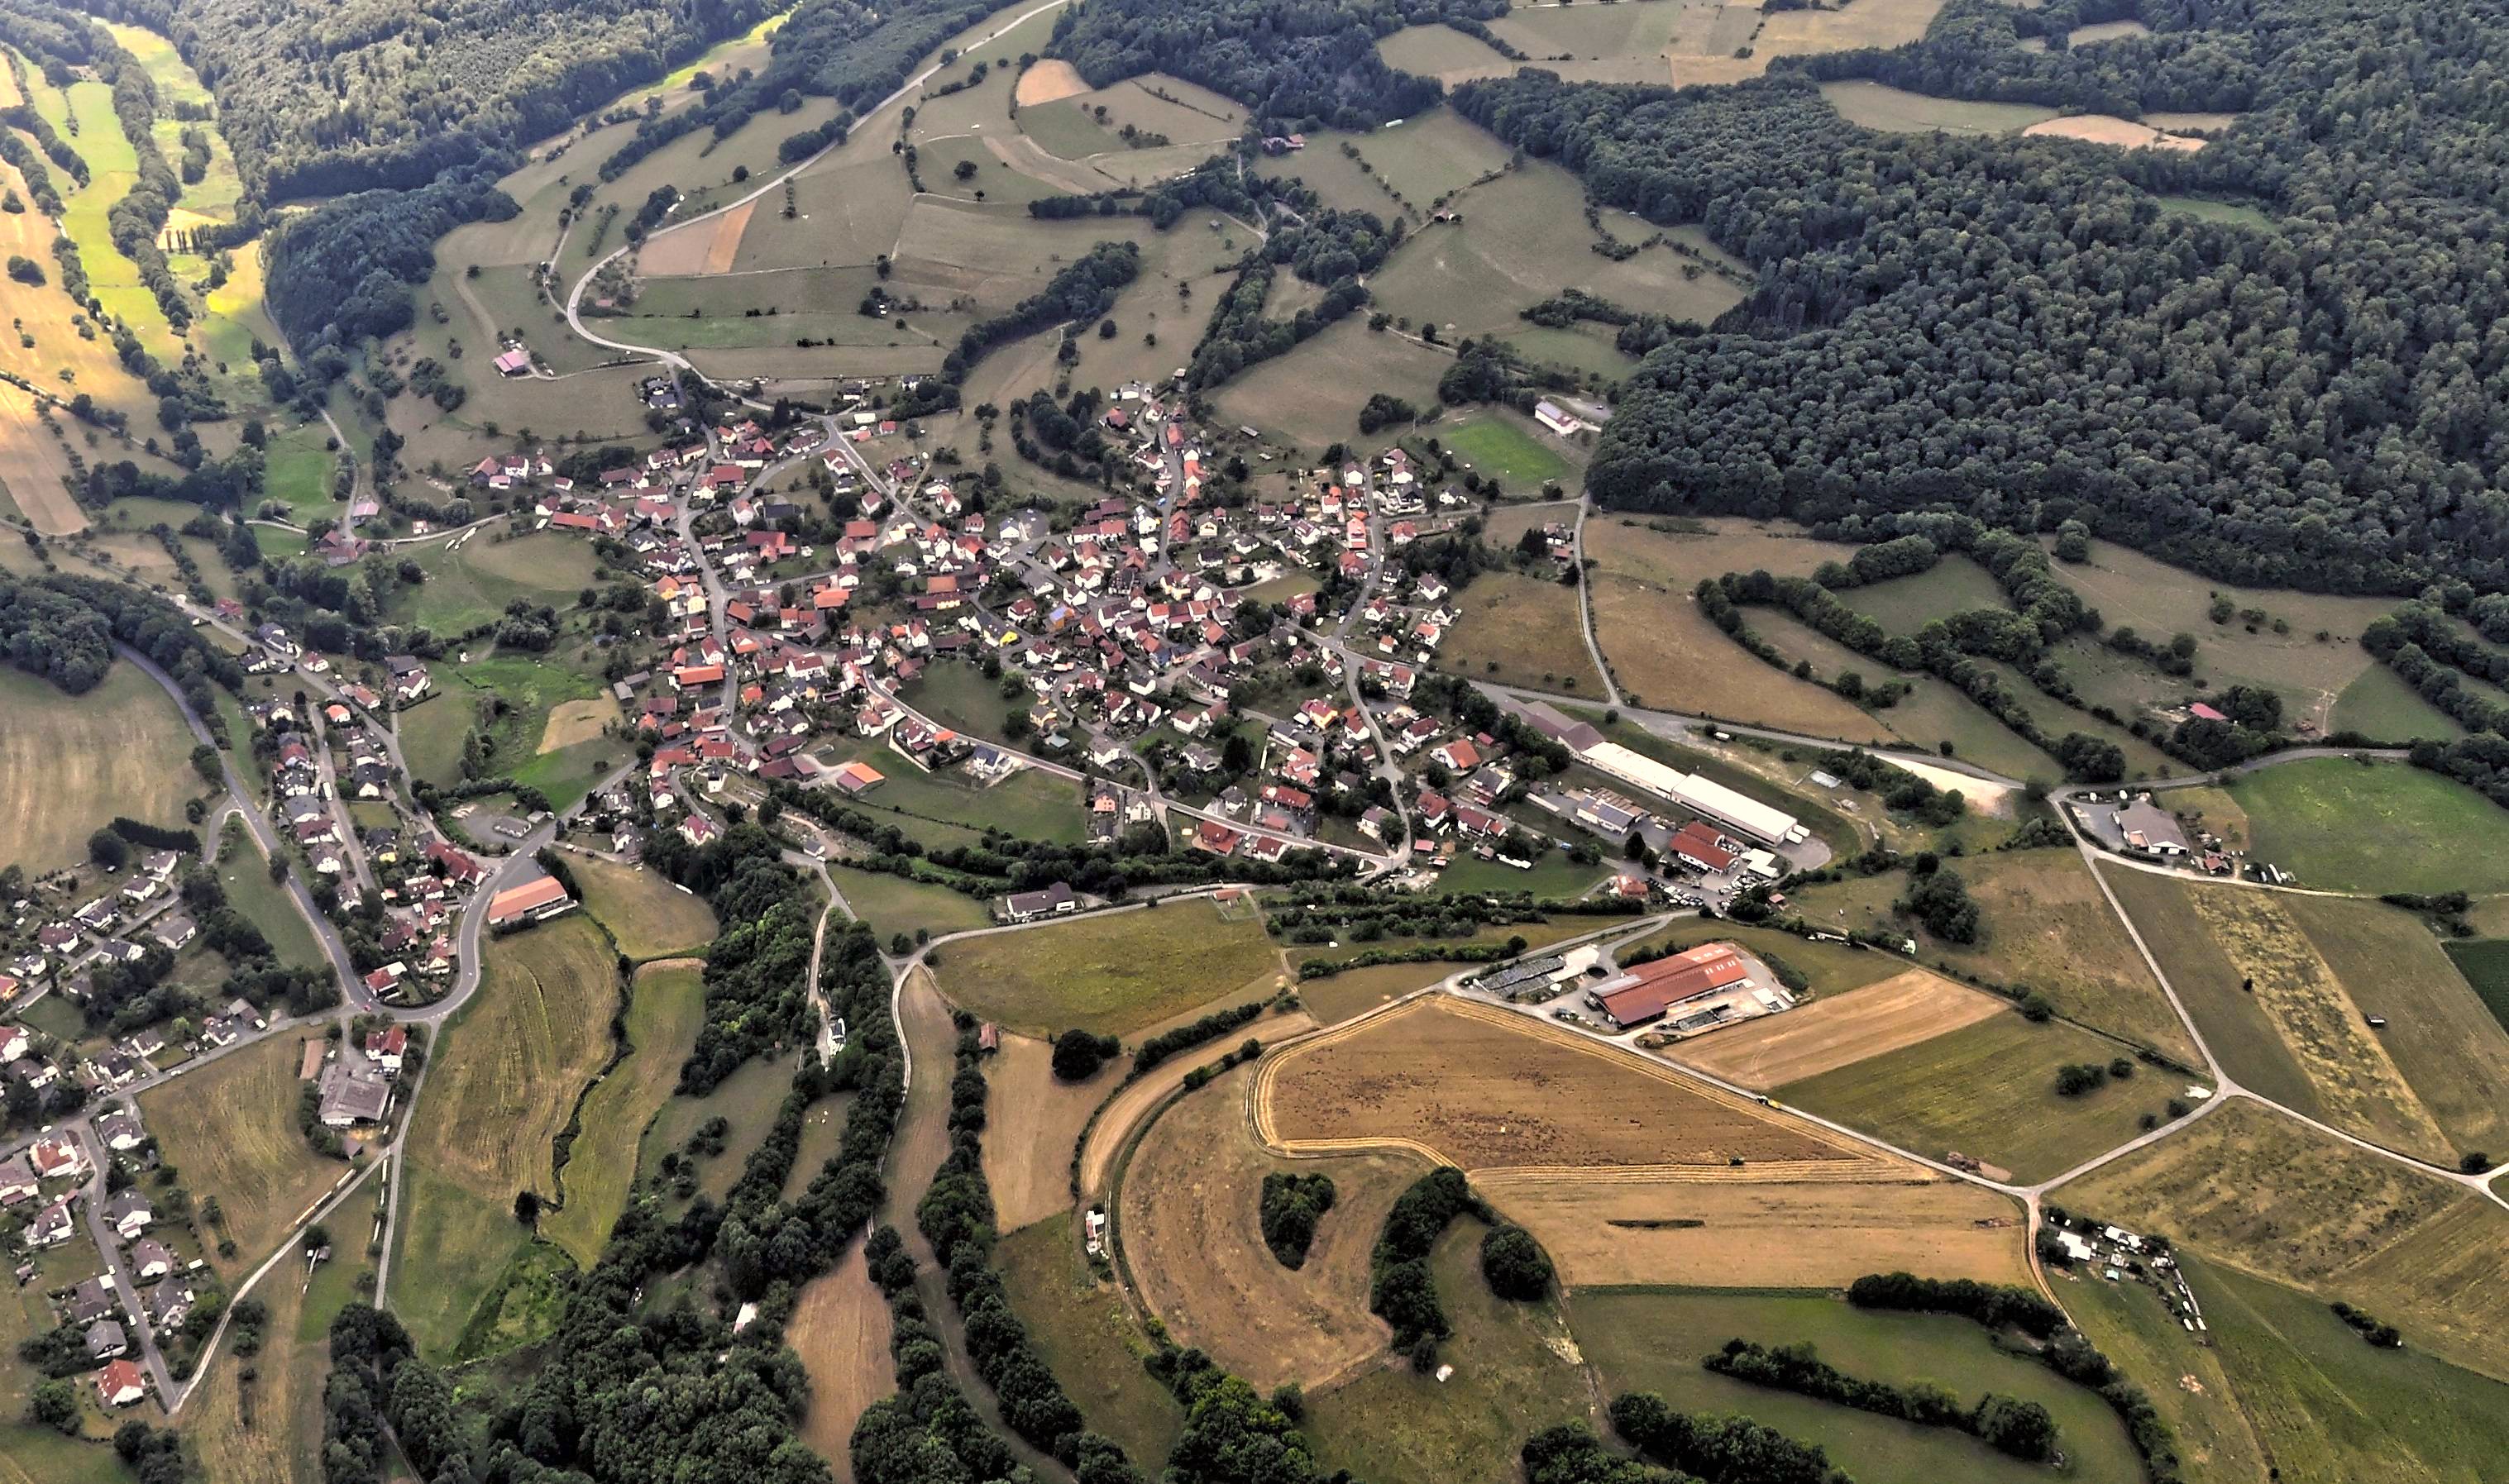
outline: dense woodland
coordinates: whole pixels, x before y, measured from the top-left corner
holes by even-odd
[[[498,0],[435,0],[425,8],[378,2],[332,4],[316,0],[92,0],[94,12],[168,34],[218,98],[248,194],[261,203],[379,187],[411,188],[473,163],[487,150],[519,145],[564,128],[630,87],[652,80],[718,40],[744,32],[772,12],[768,0],[569,0],[521,6]]]
[[[1398,71],[1379,57],[1374,41],[1406,25],[1454,18],[1475,22],[1506,14],[1509,0],[1092,0],[1066,10],[1058,19],[1050,54],[1070,60],[1094,88],[1151,72],[1162,72],[1212,88],[1249,104],[1259,123],[1290,130],[1324,128],[1363,129],[1435,106],[1441,92],[1436,81]]]
[[[2493,6],[2355,8],[2325,0],[2263,0],[2233,8],[2146,2],[2136,12],[2157,34],[2108,42],[2081,56],[2018,50],[2026,14],[1962,0],[1917,47],[1819,60],[1821,76],[1862,75],[1957,93],[2137,113],[2141,105],[2247,111],[2239,127],[2198,153],[2115,150],[2059,140],[1867,134],[1841,122],[1799,64],[1756,84],[1693,91],[1571,85],[1540,71],[1458,88],[1457,108],[1509,141],[1578,170],[1597,200],[1664,223],[1695,222],[1759,271],[1755,292],[1707,335],[1671,341],[1644,360],[1599,445],[1589,480],[1613,507],[1786,513],[1816,520],[1946,503],[1996,525],[2053,528],[2066,518],[2215,575],[2262,584],[2401,592],[2443,571],[2490,590],[2509,586],[2509,335],[2502,243],[2509,235],[2509,96],[2490,81],[2509,58],[2509,12]],[[2165,211],[2153,193],[2190,193],[2255,204],[2278,223],[2255,228]]]

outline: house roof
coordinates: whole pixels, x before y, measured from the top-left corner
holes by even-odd
[[[488,921],[495,925],[571,899],[564,885],[554,877],[543,876],[533,881],[499,892],[491,899]]]
[[[1594,999],[1601,1010],[1619,1025],[1631,1025],[1664,1014],[1673,1006],[1731,985],[1747,978],[1747,968],[1732,944],[1707,944],[1641,966],[1594,990]]]

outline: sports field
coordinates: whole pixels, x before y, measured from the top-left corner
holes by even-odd
[[[1603,689],[1585,645],[1579,616],[1579,589],[1510,571],[1481,574],[1448,601],[1459,614],[1438,649],[1446,664],[1471,677],[1554,691],[1600,695]]]
[[[2052,1193],[2062,1206],[2135,1229],[2164,1231],[2210,1262],[2302,1287],[2323,1300],[2345,1299],[2399,1326],[2413,1347],[2496,1377],[2509,1374],[2509,1213],[2472,1192],[2322,1134],[2254,1102],[2240,1100],[2206,1115],[2194,1127],[2126,1157]]]
[[[582,1099],[577,1133],[558,1177],[564,1204],[542,1217],[541,1231],[589,1270],[626,1203],[636,1171],[636,1148],[648,1124],[670,1095],[703,1020],[704,996],[697,964],[692,959],[645,966],[636,976],[625,1021],[630,1054],[608,1071]]]
[[[1862,1484],[1929,1484],[1941,1480],[2007,1484],[2047,1477],[2048,1468],[2016,1461],[1953,1428],[1927,1428],[1719,1376],[1701,1367],[1699,1358],[1737,1337],[1774,1346],[1810,1342],[1824,1359],[1854,1376],[1905,1385],[1929,1380],[1948,1387],[1966,1403],[1988,1391],[2040,1402],[2056,1422],[2068,1478],[2111,1484],[2135,1484],[2145,1477],[2122,1426],[2094,1391],[2069,1382],[2028,1355],[2001,1350],[1988,1331],[1966,1318],[1860,1311],[1826,1293],[1769,1291],[1735,1295],[1674,1287],[1577,1290],[1567,1302],[1572,1325],[1607,1394],[1634,1390],[1657,1392],[1682,1410],[1741,1414],[1829,1451],[1831,1463]]]
[[[1302,1043],[1262,1063],[1254,1102],[1258,1133],[1274,1146],[1304,1153],[1378,1147],[1402,1147],[1469,1169],[1609,1168],[1633,1176],[1642,1169],[1725,1171],[1734,1161],[1792,1168],[1867,1161],[1864,1148],[1663,1068],[1633,1053],[1556,1030],[1541,1020],[1466,1000],[1423,999]],[[1577,1086],[1576,1099],[1561,1099],[1559,1088]]]
[[[2057,1068],[2068,1063],[2106,1066],[2126,1053],[2120,1044],[2063,1022],[2034,1023],[2006,1009],[1965,1027],[1778,1088],[1777,1099],[1878,1134],[1919,1154],[1939,1160],[1956,1151],[2003,1169],[2023,1183],[2051,1177],[2137,1136],[2140,1114],[2161,1114],[2168,1099],[2183,1094],[2186,1083],[2157,1069],[2138,1066],[2136,1075],[2072,1098],[2055,1092]]]
[[[1442,444],[1478,472],[1501,479],[1513,494],[1537,493],[1544,484],[1565,478],[1571,469],[1567,459],[1509,416],[1494,412],[1474,418],[1458,427],[1438,429]]]
[[[2228,791],[2248,816],[2252,855],[2294,872],[2302,885],[2331,890],[2496,893],[2509,891],[2509,813],[2469,788],[2434,772],[2396,763],[2365,765],[2341,758],[2318,758],[2264,767],[2235,780]]]
[[[481,984],[474,997],[440,1032],[405,1148],[412,1184],[399,1233],[395,1294],[471,1293],[479,1280],[498,1278],[512,1248],[511,1204],[520,1190],[555,1195],[554,1140],[573,1116],[579,1094],[611,1055],[609,1023],[619,994],[610,947],[592,922],[567,916],[487,944]],[[409,1318],[413,1334],[431,1354],[452,1351],[471,1320],[470,1305],[424,1300]],[[421,1215],[428,1200],[451,1201],[453,1219],[435,1227],[436,1240],[423,1240]]]
[[[982,1133],[983,1163],[993,1197],[996,1229],[1009,1233],[1069,1206],[1068,1172],[1076,1143],[1095,1107],[1117,1088],[1123,1065],[1119,1060],[1081,1083],[1067,1083],[1053,1075],[1050,1042],[1033,1036],[1003,1036],[998,1052],[984,1064],[990,1090],[988,1122]]]
[[[1101,1034],[1127,1035],[1183,1011],[1280,976],[1280,960],[1257,920],[1225,918],[1206,900],[1197,900],[1150,909],[1088,915],[1072,922],[997,933],[952,945],[940,953],[940,988],[953,1004],[1012,1029],[1048,1036],[1075,1026]]]
[[[1114,1213],[1129,1269],[1144,1302],[1180,1344],[1198,1346],[1262,1390],[1295,1379],[1312,1389],[1367,1362],[1384,1348],[1386,1329],[1367,1310],[1368,1255],[1394,1200],[1430,1166],[1415,1154],[1387,1150],[1293,1161],[1276,1160],[1255,1145],[1244,1111],[1249,1070],[1240,1067],[1177,1102],[1148,1127],[1125,1169]],[[1326,1173],[1336,1183],[1336,1206],[1320,1223],[1305,1265],[1296,1271],[1285,1268],[1264,1245],[1257,1223],[1262,1175],[1276,1169]]]
[[[704,899],[688,894],[655,872],[583,855],[570,855],[566,860],[589,912],[611,933],[620,951],[632,959],[642,960],[702,949],[718,933],[716,921]]]
[[[1151,1347],[1111,1283],[1100,1280],[1084,1260],[1072,1216],[1066,1210],[1002,1240],[993,1251],[1016,1311],[1029,1327],[1046,1362],[1095,1428],[1117,1440],[1136,1461],[1165,1460],[1181,1427],[1182,1412],[1174,1398],[1142,1365]]]
[[[198,1203],[215,1196],[221,1209],[224,1234],[237,1243],[234,1258],[218,1258],[214,1240],[207,1243],[214,1267],[229,1277],[248,1271],[275,1250],[296,1219],[348,1170],[345,1164],[317,1155],[297,1126],[301,1035],[277,1035],[236,1051],[142,1095],[137,1102],[142,1121]]]
[[[118,815],[174,828],[182,825],[184,800],[206,789],[187,760],[194,741],[170,696],[131,664],[115,663],[97,687],[76,697],[20,669],[0,669],[0,862],[21,864],[32,873],[81,862],[89,835]]]

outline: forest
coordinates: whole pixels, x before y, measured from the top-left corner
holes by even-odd
[[[2135,13],[2155,30],[2082,54],[2022,52],[2007,39],[2048,23],[1964,0],[1912,48],[1773,65],[1769,79],[1712,91],[1568,84],[1540,70],[1458,87],[1456,107],[1508,141],[1575,169],[1595,199],[1664,224],[1696,223],[1758,271],[1755,292],[1704,335],[1667,342],[1635,371],[1591,464],[1590,488],[1607,507],[1792,515],[1810,522],[1946,505],[2002,527],[2055,530],[2065,519],[2225,579],[2338,591],[2407,592],[2444,572],[2488,591],[2509,587],[2509,400],[2503,151],[2509,97],[2488,81],[2509,57],[2509,14],[2479,8],[2353,8],[2326,0],[2266,0],[2236,10],[2148,0]],[[2023,98],[2136,114],[2145,106],[2245,110],[2239,126],[2197,152],[2114,150],[2059,139],[1873,135],[1845,124],[1816,91],[1814,74],[1865,76],[1963,96]],[[2264,229],[2163,210],[2159,193],[2251,202],[2277,221]]]
[[[488,150],[518,146],[562,129],[632,86],[649,82],[719,40],[745,32],[772,12],[769,0],[713,0],[697,6],[655,0],[556,0],[523,7],[493,0],[438,0],[425,7],[371,5],[349,8],[301,0],[94,0],[91,10],[166,33],[217,97],[248,196],[261,203],[384,187],[410,189],[475,162]]]
[[[1509,0],[1094,0],[1062,12],[1049,53],[1071,62],[1094,89],[1149,72],[1165,72],[1235,97],[1254,109],[1257,122],[1283,130],[1364,129],[1435,106],[1440,84],[1394,69],[1377,55],[1375,41],[1407,25],[1451,18],[1474,21],[1506,15]]]

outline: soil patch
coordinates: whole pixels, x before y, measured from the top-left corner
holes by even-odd
[[[550,710],[536,753],[545,755],[575,744],[599,738],[606,724],[619,718],[618,706],[614,698],[605,695],[595,699],[561,702]]]
[[[1044,59],[1033,63],[1019,77],[1014,93],[1014,102],[1021,107],[1038,105],[1090,92],[1090,87],[1072,63],[1059,59]]]
[[[1989,1018],[2004,1007],[2003,1001],[1918,968],[1845,994],[1823,998],[1784,1014],[1754,1020],[1679,1044],[1670,1053],[1681,1062],[1744,1086],[1764,1090],[1812,1076],[1922,1042]]]
[[[2026,127],[2022,131],[2025,135],[2064,137],[2126,148],[2156,148],[2188,152],[2199,151],[2206,143],[2203,139],[2166,133],[2148,125],[2108,115],[2083,115],[2053,119]]]

